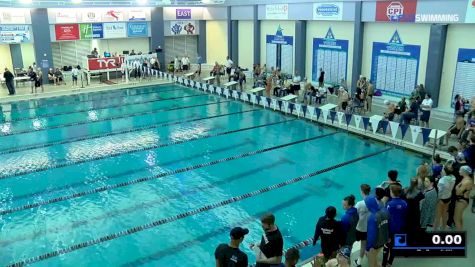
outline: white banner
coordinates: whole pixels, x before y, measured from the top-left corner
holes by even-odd
[[[30,42],[31,40],[30,26],[28,25],[1,25],[0,28],[0,43],[23,43]]]
[[[150,9],[142,8],[135,8],[133,9],[129,9],[128,12],[128,20],[131,21],[146,21],[147,19],[147,13],[150,13]]]
[[[399,124],[398,122],[390,121],[389,122],[390,128],[391,130],[392,138],[395,139],[399,128]]]
[[[343,3],[341,2],[327,2],[325,3],[314,3],[313,6],[313,19],[316,20],[342,20],[343,14]]]
[[[323,120],[326,124],[328,118],[329,110],[327,109],[323,109],[321,111],[323,116]]]
[[[196,35],[197,33],[196,28],[196,21],[170,21],[170,31],[171,35]]]
[[[126,23],[104,23],[103,25],[104,37],[105,39],[112,38],[126,38],[127,32],[127,30]]]
[[[74,23],[78,22],[75,9],[63,9],[59,10],[55,10],[54,14],[55,18],[55,23],[59,24],[66,23]]]
[[[379,126],[379,121],[380,123],[381,119],[372,117],[370,117],[370,121],[372,129],[374,134],[376,134],[377,131]]]
[[[25,24],[27,23],[26,18],[27,12],[26,14],[25,9],[19,8],[18,9],[14,8],[10,9],[11,8],[2,8],[0,15],[0,23],[3,24]]]
[[[356,129],[357,127],[359,130],[360,126],[361,118],[363,118],[359,115],[353,115],[355,122]]]
[[[343,120],[344,114],[343,112],[337,112],[338,120],[338,121],[340,125],[343,124]]]
[[[273,5],[267,5],[265,6],[266,10],[266,14],[265,18],[267,19],[276,20],[287,20],[288,18],[288,4],[275,4]]]
[[[299,117],[302,111],[301,104],[297,104],[296,102],[295,107],[296,113],[298,117]]]
[[[418,138],[419,134],[421,131],[421,127],[413,125],[410,125],[411,135],[413,144],[414,143],[415,144]]]
[[[310,114],[310,117],[312,120],[315,115],[315,107],[309,106],[307,106],[307,114]]]
[[[102,21],[105,22],[109,22],[124,21],[124,13],[122,10],[116,9],[104,9],[104,10],[102,14]]]
[[[82,10],[81,14],[81,18],[82,22],[101,22],[101,14],[99,11],[91,10]]]

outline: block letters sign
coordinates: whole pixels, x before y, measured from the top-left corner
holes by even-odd
[[[176,9],[176,19],[191,19],[191,9]]]

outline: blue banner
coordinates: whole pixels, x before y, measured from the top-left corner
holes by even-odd
[[[146,22],[130,22],[128,23],[127,32],[127,36],[130,37],[148,37],[148,23]]]
[[[101,23],[93,23],[92,26],[92,38],[95,39],[102,39],[104,37],[103,30],[103,24]]]
[[[375,88],[384,92],[388,95],[399,96],[407,96],[412,93],[417,83],[418,72],[420,56],[420,45],[409,45],[403,44],[397,31],[396,30],[388,43],[373,42],[373,46],[371,72],[371,79],[375,85]]]
[[[475,84],[474,80],[475,70],[475,49],[460,48],[458,51],[457,63],[453,87],[452,97],[451,99],[453,100],[457,94],[467,99],[471,99],[475,94]],[[454,106],[454,102],[452,101],[452,108]]]
[[[0,25],[0,43],[26,43],[31,42],[32,36],[31,37],[30,26],[28,25]]]
[[[312,81],[317,81],[320,74],[320,67],[325,71],[325,82],[335,84],[340,83],[341,79],[347,79],[347,69],[349,41],[336,39],[330,27],[325,37],[326,38],[314,38],[313,41],[312,68]]]

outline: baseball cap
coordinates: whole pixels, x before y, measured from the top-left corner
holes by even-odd
[[[338,252],[338,254],[348,259],[350,259],[351,255],[351,248],[349,246],[345,246],[341,248],[340,248]]]
[[[461,167],[460,170],[463,171],[468,174],[472,174],[473,171],[471,167],[465,165]]]
[[[249,230],[245,228],[238,227],[234,227],[230,232],[230,236],[234,239],[239,239],[243,237],[250,232],[249,231]]]

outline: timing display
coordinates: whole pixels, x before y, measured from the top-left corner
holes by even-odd
[[[420,257],[430,256],[447,257],[466,257],[466,232],[430,232],[429,233],[407,234],[396,234],[394,237],[394,246],[393,251],[395,255],[409,257],[407,256]]]

